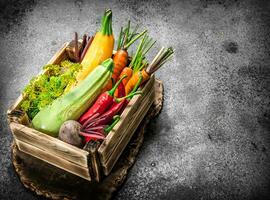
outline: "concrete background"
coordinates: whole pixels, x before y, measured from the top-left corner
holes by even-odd
[[[105,8],[111,8],[113,12],[113,29],[116,36],[121,28],[129,18],[133,23],[140,23],[143,27],[147,27],[151,35],[158,42],[148,56],[151,60],[161,46],[173,46],[175,53],[174,59],[155,74],[164,81],[165,89],[164,107],[160,116],[151,123],[147,131],[145,141],[135,164],[131,170],[123,187],[116,195],[115,199],[265,199],[269,199],[270,173],[270,108],[269,104],[270,90],[270,38],[269,30],[270,14],[270,1],[242,1],[214,0],[171,1],[167,0],[157,1],[90,1],[41,1],[25,0],[23,1],[1,1],[0,20],[0,85],[1,89],[0,98],[1,135],[0,144],[0,199],[41,199],[24,189],[12,168],[10,153],[11,135],[7,126],[5,112],[28,82],[60,47],[65,42],[70,40],[75,30],[82,34],[86,32],[93,34],[99,26],[102,13]]]

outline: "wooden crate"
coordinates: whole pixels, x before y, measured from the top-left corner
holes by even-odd
[[[24,98],[21,94],[19,97],[7,112],[9,124],[16,144],[18,146],[19,150],[71,173],[90,181],[100,181],[103,175],[108,175],[117,161],[123,151],[130,140],[136,129],[146,114],[154,100],[155,90],[154,92],[154,87],[157,81],[153,75],[142,89],[142,94],[133,97],[121,115],[121,119],[101,144],[98,142],[91,142],[83,149],[78,148],[53,137],[31,128],[28,120],[19,109],[20,104]],[[58,64],[67,58],[66,49],[68,43],[65,43],[61,49],[56,53],[48,63],[49,64]]]

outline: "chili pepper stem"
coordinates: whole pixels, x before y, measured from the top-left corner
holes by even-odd
[[[112,124],[106,128],[104,129],[105,133],[109,133],[118,122],[120,120],[120,116],[119,115],[115,115],[114,118],[114,120]]]
[[[109,91],[108,92],[109,95],[112,96],[114,95],[115,91],[120,83],[121,83],[122,80],[128,76],[126,75],[122,77],[120,78],[122,79],[119,79],[112,89]]]
[[[125,97],[118,98],[114,99],[117,101],[115,102],[119,102],[118,103],[124,99],[130,99],[134,96],[140,94],[142,94],[142,91],[138,91],[131,93],[125,96]]]

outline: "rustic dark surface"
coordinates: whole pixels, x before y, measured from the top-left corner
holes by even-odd
[[[269,32],[270,14],[270,1],[236,0],[146,1],[85,1],[80,0],[72,1],[37,1],[31,0],[13,1],[0,1],[1,9],[0,16],[0,85],[1,89],[0,98],[1,129],[0,150],[0,199],[39,199],[22,186],[12,167],[10,149],[12,138],[6,123],[5,110],[16,98],[29,79],[38,73],[40,69],[63,43],[73,37],[73,31],[78,31],[81,35],[85,32],[93,33],[99,27],[100,17],[104,9],[110,7],[113,11],[113,29],[116,35],[128,18],[135,23],[137,22],[148,28],[151,35],[158,40],[156,47],[150,53],[149,58],[152,58],[160,46],[172,45],[176,52],[173,61],[158,72],[156,76],[164,81],[165,91],[164,108],[158,118],[149,125],[143,146],[136,162],[129,174],[126,182],[115,198],[116,199],[268,199],[270,183],[270,106],[269,102],[270,94],[270,36]]]

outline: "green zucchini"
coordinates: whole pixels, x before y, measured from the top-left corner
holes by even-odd
[[[60,127],[65,121],[70,120],[76,120],[89,108],[100,93],[102,89],[111,77],[113,69],[113,61],[110,57],[100,65],[95,68],[84,80],[77,85],[74,89],[55,100],[49,105],[44,108],[33,118],[32,123],[34,128],[52,136],[57,137]]]

